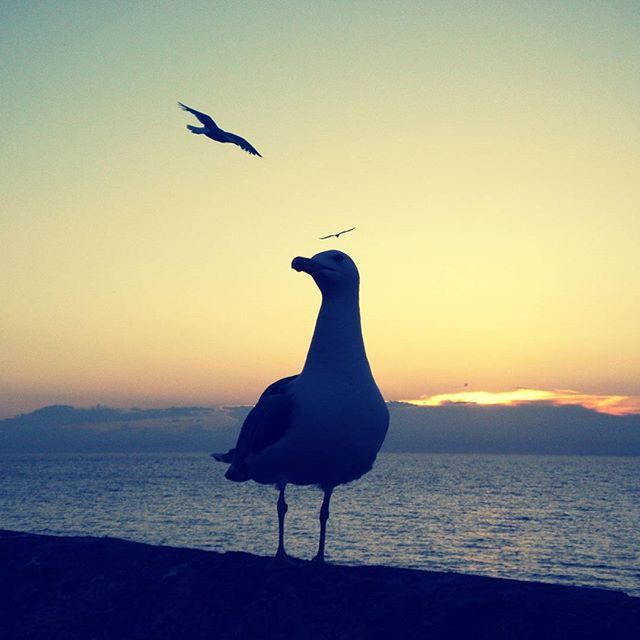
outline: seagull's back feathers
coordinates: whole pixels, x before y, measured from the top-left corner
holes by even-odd
[[[289,384],[299,376],[295,375],[284,378],[270,385],[260,397],[258,402],[247,416],[243,424],[232,459],[224,459],[231,453],[215,458],[224,462],[231,462],[231,466],[225,475],[229,480],[242,481],[250,479],[246,461],[249,455],[259,453],[271,445],[279,441],[290,426],[294,404],[292,391]]]

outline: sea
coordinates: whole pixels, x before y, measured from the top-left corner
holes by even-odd
[[[585,457],[387,453],[380,455],[373,470],[360,480],[337,488],[332,499],[327,538],[327,561],[351,565],[384,565],[613,589],[640,597],[640,457]],[[107,536],[161,545],[272,555],[277,545],[276,489],[251,482],[237,484],[223,479],[225,467],[205,454],[110,454],[0,455],[0,528],[55,535]],[[311,558],[316,550],[319,527],[317,517],[323,494],[316,487],[287,487],[286,552],[299,558]]]

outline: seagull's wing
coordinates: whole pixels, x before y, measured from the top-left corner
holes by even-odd
[[[178,104],[182,109],[191,113],[206,127],[218,128],[216,124],[212,118],[206,114],[203,113],[191,108],[184,104],[180,102]]]
[[[350,232],[354,230],[356,228],[354,227],[350,228],[339,232],[340,233],[336,235],[342,235],[342,234]]]
[[[245,139],[235,134],[228,132],[224,132],[229,141],[237,145],[250,154],[255,155],[262,157],[260,153]]]
[[[230,460],[231,452],[215,458],[224,462],[231,461],[231,466],[225,475],[229,479],[237,481],[249,480],[248,470],[246,464],[247,457],[252,454],[257,454],[280,440],[290,426],[293,409],[293,394],[289,384],[299,376],[295,375],[280,380],[270,385],[263,393],[258,402],[247,416],[243,424],[235,449]]]
[[[318,238],[320,239],[328,239],[332,237],[337,237],[336,234],[332,234],[322,237]]]

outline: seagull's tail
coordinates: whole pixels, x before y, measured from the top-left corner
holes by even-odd
[[[246,467],[242,468],[238,468],[232,464],[229,468],[225,474],[225,478],[237,482],[244,482],[250,479]]]
[[[200,128],[192,125],[186,125],[187,129],[193,133],[196,134],[203,134],[204,132],[204,128]]]
[[[231,465],[225,474],[225,478],[238,482],[243,482],[249,480],[248,471],[245,464],[241,463],[237,465],[233,463],[236,449],[234,448],[225,453],[212,453],[211,456],[217,461],[229,464]]]
[[[229,464],[233,461],[233,459],[235,452],[235,448],[225,453],[212,453],[211,455],[216,461],[223,462]]]

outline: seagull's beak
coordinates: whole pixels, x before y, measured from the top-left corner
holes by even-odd
[[[303,257],[295,257],[291,263],[291,267],[298,272],[302,271],[311,274],[316,271],[319,265],[311,259]]]

